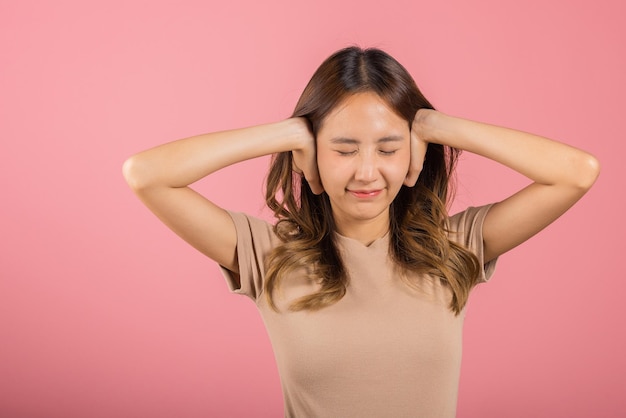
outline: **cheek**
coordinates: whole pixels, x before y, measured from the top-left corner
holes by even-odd
[[[388,185],[395,189],[399,189],[404,182],[408,173],[410,162],[410,158],[394,158],[393,160],[389,161],[380,169],[381,173],[385,178]]]
[[[320,179],[324,187],[330,187],[332,180],[338,178],[341,166],[337,162],[333,160],[330,153],[322,149],[317,149],[317,165],[319,173]]]
[[[405,177],[408,173],[411,161],[411,155],[409,151],[403,152],[397,156],[397,158],[392,165],[394,171],[397,175]]]

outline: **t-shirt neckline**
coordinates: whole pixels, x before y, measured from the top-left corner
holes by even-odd
[[[386,233],[382,236],[372,241],[368,246],[357,239],[348,237],[341,234],[335,231],[334,236],[337,242],[353,247],[370,248],[375,248],[388,244],[390,235],[390,229],[388,229]]]

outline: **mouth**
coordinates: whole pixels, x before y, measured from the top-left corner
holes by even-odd
[[[377,189],[375,190],[348,190],[349,193],[356,197],[360,199],[372,198],[378,196],[382,191],[381,189]]]

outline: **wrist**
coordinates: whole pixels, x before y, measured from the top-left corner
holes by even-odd
[[[412,125],[412,130],[423,140],[427,142],[434,142],[433,140],[435,137],[434,133],[436,122],[435,120],[437,117],[438,112],[432,109],[423,108],[418,110],[414,118]]]
[[[283,121],[288,125],[289,136],[292,142],[291,151],[300,150],[307,148],[309,145],[313,137],[307,119],[303,117],[294,117]]]
[[[451,120],[449,116],[441,112],[431,109],[419,109],[415,116],[412,128],[416,131],[420,138],[427,142],[447,145],[446,143],[447,130],[450,126]]]

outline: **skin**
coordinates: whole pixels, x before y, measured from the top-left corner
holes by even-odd
[[[480,155],[513,169],[531,180],[531,184],[505,199],[494,204],[484,220],[483,229],[484,257],[488,261],[508,251],[527,240],[546,227],[564,213],[592,187],[600,172],[600,165],[595,157],[579,149],[533,134],[450,116],[433,110],[421,109],[416,115],[412,125],[414,144],[423,141],[447,145]]]
[[[367,245],[387,232],[389,225],[389,207],[406,180],[411,158],[411,137],[409,124],[389,107],[379,96],[371,92],[352,95],[343,103],[335,108],[325,119],[317,135],[317,159],[321,182],[325,191],[329,196],[338,233],[359,240]]]
[[[293,151],[294,169],[304,175],[314,193],[327,192],[333,203],[333,212],[338,222],[338,232],[367,244],[384,234],[388,226],[388,207],[400,184],[414,185],[421,170],[426,145],[430,142],[447,145],[480,155],[503,164],[529,178],[531,184],[493,206],[484,221],[483,232],[486,262],[523,242],[550,224],[580,199],[593,184],[599,173],[599,163],[593,156],[583,151],[543,137],[505,128],[467,120],[426,109],[419,110],[410,125],[395,114],[378,98],[369,93],[362,93],[349,99],[331,112],[318,133],[318,147],[303,119],[297,118],[246,128],[195,136],[165,144],[134,155],[124,163],[123,172],[128,183],[145,205],[176,233],[204,254],[234,272],[238,272],[236,252],[237,241],[235,228],[227,212],[190,188],[190,184],[222,168],[241,161],[282,151]],[[388,136],[400,136],[402,140],[392,141],[398,148],[391,158],[381,153],[389,143],[383,145],[379,140]],[[381,191],[375,196],[355,196],[354,191],[369,191],[374,189]],[[349,145],[357,151],[353,154],[341,155],[340,150]],[[332,141],[341,137],[355,140],[349,144]]]

